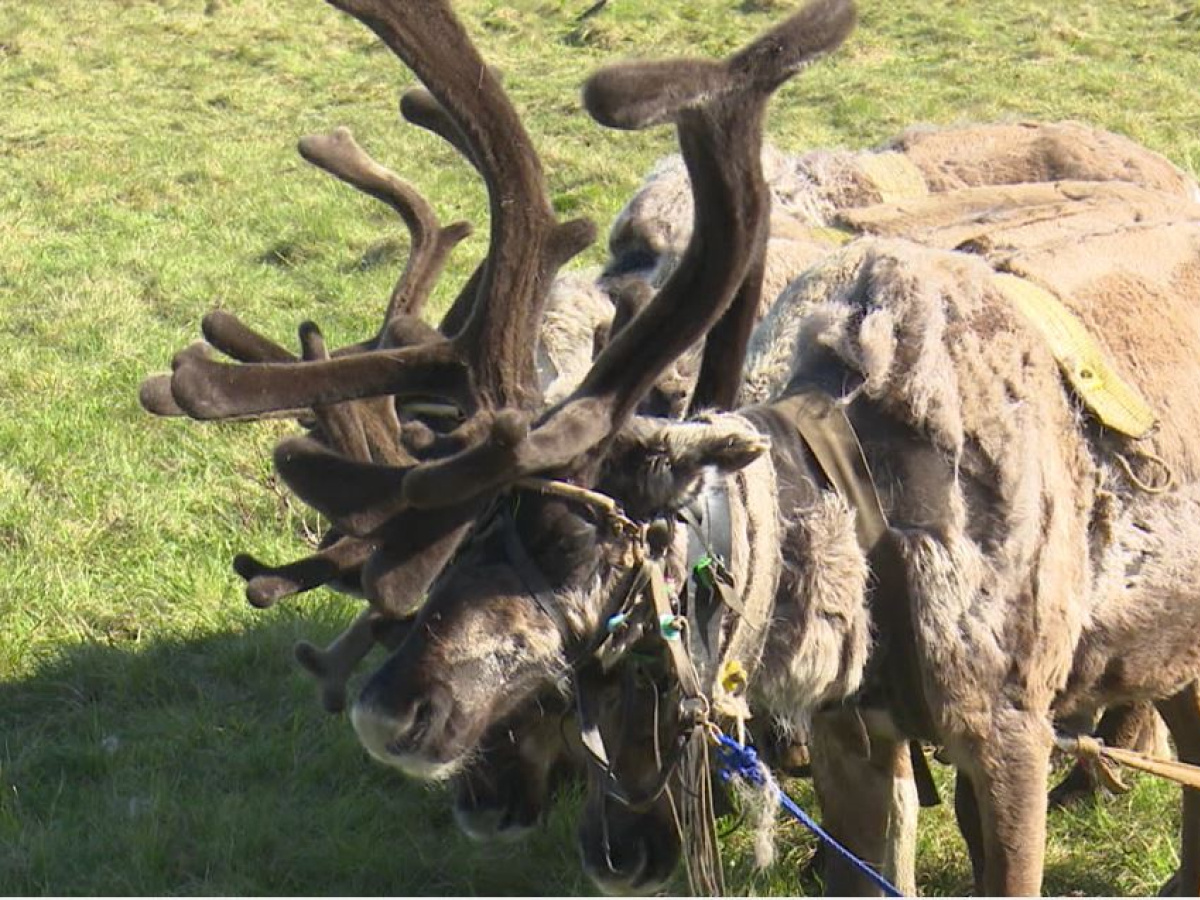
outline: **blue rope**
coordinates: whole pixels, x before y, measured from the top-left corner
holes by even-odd
[[[794,803],[772,778],[766,766],[760,762],[754,747],[742,745],[724,733],[716,732],[718,747],[716,752],[718,774],[724,783],[736,777],[755,785],[771,784],[777,792],[782,806],[829,847],[883,891],[886,896],[895,897],[904,896],[899,890],[835,839],[814,820]]]

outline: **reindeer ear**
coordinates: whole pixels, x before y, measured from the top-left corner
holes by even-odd
[[[733,472],[745,467],[769,449],[769,440],[739,416],[715,415],[704,419],[671,423],[663,429],[662,439],[669,461],[677,480],[706,467],[714,467],[724,472]]]
[[[649,518],[684,506],[699,488],[704,470],[712,466],[726,473],[745,467],[769,448],[769,441],[740,416],[714,415],[686,422],[637,417],[617,436],[606,459],[606,470],[602,481],[605,488],[624,503],[627,512],[635,517]]]

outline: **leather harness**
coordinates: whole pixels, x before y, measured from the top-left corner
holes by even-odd
[[[728,571],[732,540],[727,490],[705,490],[677,516],[688,530],[687,585],[674,603],[660,562],[641,554],[606,612],[605,629],[579,651],[571,662],[582,743],[610,796],[635,809],[650,804],[662,793],[692,732],[708,718],[711,693],[721,662],[721,636],[727,616],[744,614]],[[816,383],[794,382],[784,397],[758,409],[791,424],[816,463],[817,472],[855,511],[856,535],[873,577],[872,610],[882,638],[858,704],[887,708],[907,735],[931,737],[934,731],[914,653],[914,637],[907,579],[895,531],[890,528],[860,443],[843,405]],[[680,692],[680,727],[650,791],[632,797],[617,780],[598,722],[597,688],[604,676],[636,643],[658,631],[672,618],[684,621],[683,640],[660,633]],[[564,614],[545,579],[521,543],[511,512],[503,511],[504,549],[533,600],[551,619],[565,639],[571,634]],[[909,741],[914,777],[922,805],[933,806],[941,801],[918,740]]]
[[[890,527],[861,445],[843,405],[817,384],[794,381],[785,397],[769,405],[773,410],[793,424],[826,480],[855,512],[856,535],[874,581],[871,597],[873,617],[879,623],[882,646],[858,701],[865,706],[883,706],[895,717],[902,731],[917,738],[931,738],[935,731],[914,653],[915,641],[911,613],[912,605],[905,568],[896,534]],[[909,740],[914,777],[922,806],[935,806],[941,801],[919,741]]]

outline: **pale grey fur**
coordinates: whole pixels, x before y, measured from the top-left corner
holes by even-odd
[[[560,273],[553,284],[545,305],[535,360],[545,402],[552,405],[570,393],[586,373],[592,362],[597,332],[609,326],[613,313],[613,302],[597,283],[598,270]]]

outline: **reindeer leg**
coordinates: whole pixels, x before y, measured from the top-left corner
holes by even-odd
[[[814,783],[821,805],[824,825],[831,834],[908,895],[915,895],[915,844],[918,801],[907,742],[890,735],[869,734],[857,711],[839,709],[814,715],[810,752]],[[878,888],[852,868],[836,853],[827,854],[824,876],[826,893],[835,896],[882,896]]]
[[[955,798],[955,812],[958,825],[967,847],[972,869],[974,891],[977,896],[984,894],[983,874],[984,870],[984,843],[979,810],[975,797],[974,788],[968,776],[960,770],[956,775]]]
[[[1001,709],[994,714],[992,726],[986,733],[967,736],[956,735],[946,743],[952,759],[967,773],[978,809],[984,856],[983,893],[990,896],[1034,896],[1040,892],[1044,864],[1047,800],[1047,785],[1051,741],[1048,729],[1049,713]]]
[[[1165,721],[1175,742],[1180,761],[1200,765],[1200,695],[1195,682],[1172,697],[1157,703],[1158,710]],[[1175,892],[1181,896],[1200,896],[1200,791],[1183,788],[1183,810],[1181,830],[1180,869],[1174,879]]]
[[[872,742],[871,766],[890,776],[891,792],[885,836],[882,874],[906,896],[915,896],[917,892],[915,872],[916,842],[920,800],[913,769],[909,743],[905,741],[881,741],[877,739]]]

